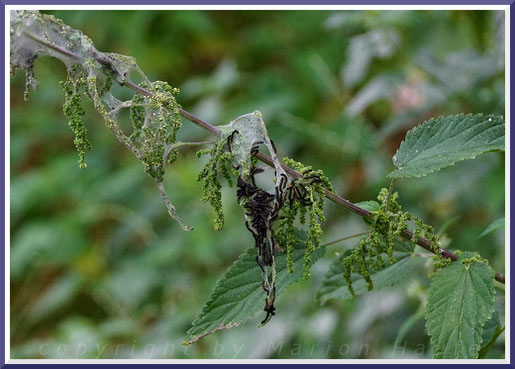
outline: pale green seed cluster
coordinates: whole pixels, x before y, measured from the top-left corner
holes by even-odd
[[[301,163],[286,157],[283,159],[284,163],[304,176],[291,183],[291,186],[302,184],[306,189],[312,205],[304,206],[297,198],[291,203],[288,195],[286,203],[281,210],[281,220],[276,233],[279,243],[285,245],[287,250],[287,257],[288,271],[293,273],[293,245],[299,241],[295,234],[295,222],[298,217],[300,223],[305,224],[307,214],[309,218],[307,245],[307,249],[304,258],[304,279],[310,278],[310,270],[311,254],[320,247],[321,239],[323,232],[321,225],[325,220],[323,212],[325,201],[325,189],[333,191],[332,186],[329,180],[324,174],[322,170],[313,171],[310,166],[306,166]],[[312,182],[312,179],[303,178],[316,175],[320,181]]]
[[[85,111],[81,104],[84,99],[88,98],[87,91],[87,82],[85,70],[80,65],[76,65],[69,69],[66,80],[59,83],[64,93],[64,99],[63,110],[64,114],[69,121],[69,125],[75,136],[74,143],[79,155],[79,168],[86,168],[85,157],[85,152],[91,149],[91,143],[87,137],[87,130],[83,122],[83,118]]]
[[[436,272],[440,269],[444,268],[452,263],[452,260],[448,258],[444,258],[436,255],[433,255],[432,260],[433,258],[433,267],[434,271],[428,275],[430,276],[428,277],[432,278]]]
[[[218,179],[218,174],[221,173],[231,187],[234,185],[234,177],[239,174],[232,166],[233,154],[227,150],[227,137],[222,137],[213,144],[211,148],[205,149],[196,153],[198,158],[209,153],[210,157],[200,172],[197,177],[197,181],[202,181],[202,190],[203,194],[201,200],[211,205],[215,211],[214,228],[217,231],[222,229],[224,225],[224,216],[222,206],[222,200],[221,185]]]
[[[284,206],[281,212],[281,219],[275,235],[279,243],[280,244],[286,247],[288,272],[291,273],[294,271],[293,264],[293,245],[301,241],[295,234],[295,222],[300,209],[304,209],[304,216],[300,215],[301,222],[305,223],[305,208],[295,201],[291,208],[288,204]]]
[[[178,94],[178,90],[169,86],[166,82],[156,81],[149,86],[144,83],[140,85],[144,88],[150,88],[153,92],[153,97],[142,97],[138,94],[133,98],[131,108],[130,115],[133,123],[134,130],[130,138],[134,143],[139,144],[145,171],[159,182],[163,181],[166,161],[171,163],[177,159],[177,148],[172,148],[168,154],[166,151],[167,147],[175,143],[178,131],[182,124],[179,112],[179,107],[175,100],[174,95]]]
[[[434,232],[433,228],[411,214],[407,212],[403,212],[398,200],[398,192],[392,193],[384,187],[379,193],[377,198],[380,204],[379,210],[374,213],[370,224],[372,228],[367,236],[361,240],[357,247],[348,255],[343,259],[344,274],[349,292],[354,296],[354,291],[352,285],[352,272],[361,275],[367,283],[367,287],[369,290],[373,289],[373,282],[371,278],[371,270],[378,271],[384,268],[386,264],[383,257],[386,256],[390,265],[396,262],[393,255],[395,247],[395,243],[399,238],[402,231],[408,227],[408,222],[413,222],[415,226],[413,233],[412,242],[416,243],[419,237],[426,237],[431,243],[431,248],[435,253],[438,260],[443,259],[440,263],[446,263],[445,258],[440,255],[439,238]]]

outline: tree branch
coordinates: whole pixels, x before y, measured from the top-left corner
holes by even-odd
[[[325,192],[325,197],[340,206],[343,207],[356,214],[363,217],[371,217],[371,213],[338,195],[326,189]],[[192,123],[218,136],[221,136],[221,130],[207,122],[181,108],[179,110],[181,116]],[[35,41],[53,49],[54,50],[60,52],[69,57],[77,60],[77,62],[82,62],[82,58],[78,55],[60,47],[29,32],[25,30],[24,34]],[[129,88],[138,93],[150,97],[154,94],[149,90],[141,87],[125,78],[124,82],[120,84]],[[93,48],[90,51],[92,57],[114,73],[118,72],[103,60],[100,52]],[[416,244],[433,253],[430,241],[424,237],[419,237]],[[255,155],[258,159],[270,166],[273,167],[273,160],[267,155],[259,152]],[[454,261],[457,260],[457,255],[443,248],[439,249],[441,255]],[[302,175],[286,165],[282,164],[285,171],[294,178],[300,178]],[[413,239],[413,233],[407,229],[403,229],[400,234],[405,238],[409,240]],[[505,283],[505,276],[497,271],[494,278],[501,283]]]

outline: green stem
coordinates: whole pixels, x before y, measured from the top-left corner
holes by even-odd
[[[388,190],[387,201],[386,206],[385,213],[388,214],[388,212],[390,201],[391,196],[393,191],[393,187],[396,180],[396,178],[393,178],[390,182],[389,188]]]
[[[362,232],[355,234],[343,237],[332,241],[322,245],[322,247],[326,247],[349,239],[356,238],[361,236],[366,235],[370,233],[369,231],[365,231],[367,232]]]

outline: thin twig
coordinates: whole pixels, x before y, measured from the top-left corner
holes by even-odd
[[[196,141],[188,142],[178,141],[170,145],[171,148],[176,148],[184,146],[193,146],[206,145],[213,144],[216,142],[207,140],[205,141]]]
[[[385,211],[388,214],[389,207],[390,203],[390,199],[392,195],[393,189],[394,184],[396,180],[396,178],[392,178],[390,182],[389,188],[388,191],[386,206]]]
[[[355,234],[343,237],[329,242],[322,245],[322,247],[325,247],[330,246],[337,243],[354,238],[369,234],[370,232],[368,231],[364,231],[366,232],[362,232]]]
[[[325,197],[337,204],[362,217],[369,217],[373,214],[362,208],[334,193],[325,189]],[[179,111],[180,115],[192,123],[218,136],[221,136],[221,130],[215,126],[180,108]],[[28,37],[59,52],[80,62],[83,60],[79,55],[62,48],[38,37],[26,31],[24,34]],[[143,88],[125,78],[124,82],[118,82],[123,86],[125,86],[145,96],[152,97],[153,93],[147,89]],[[427,238],[419,237],[415,243],[434,254],[434,252],[431,247],[431,243]],[[93,49],[90,55],[114,73],[118,73],[111,66],[104,63],[99,52]],[[272,167],[274,166],[272,158],[265,154],[258,152],[255,156],[263,162]],[[441,247],[439,250],[441,255],[454,261],[457,260],[457,255]],[[298,178],[303,175],[285,165],[281,165],[287,173],[294,178]],[[409,240],[413,239],[413,233],[407,229],[401,230],[401,236]],[[501,283],[505,283],[505,276],[497,271],[494,278]]]
[[[58,52],[69,57],[78,61],[82,61],[82,60],[81,56],[57,45],[49,41],[45,40],[34,34],[26,30],[22,32],[25,36]]]

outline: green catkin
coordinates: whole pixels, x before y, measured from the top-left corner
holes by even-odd
[[[276,238],[279,244],[285,245],[287,254],[287,264],[289,273],[293,273],[294,270],[293,265],[293,258],[294,244],[300,242],[298,238],[295,234],[295,229],[294,225],[297,214],[300,209],[304,209],[304,207],[299,206],[298,202],[294,202],[288,212],[284,212],[283,218],[279,227],[276,233],[277,237]],[[285,206],[290,206],[288,202]]]
[[[423,227],[422,229],[423,224],[421,220],[416,219],[412,219],[415,223],[416,227],[413,233],[411,240],[414,243],[416,243],[423,233]]]
[[[306,189],[308,196],[311,200],[311,205],[305,206],[295,199],[294,204],[287,204],[281,211],[283,219],[279,226],[281,238],[286,240],[286,248],[294,243],[296,239],[294,232],[295,229],[293,225],[298,215],[300,224],[305,224],[308,219],[308,236],[306,241],[307,247],[304,257],[303,267],[304,269],[304,278],[308,279],[310,275],[311,254],[320,247],[323,231],[321,225],[325,220],[323,213],[325,201],[325,189],[333,191],[331,183],[321,170],[313,171],[311,166],[305,166],[301,163],[286,157],[283,159],[284,163],[304,176],[296,179],[294,185],[302,184]],[[290,248],[291,251],[287,253],[287,262],[289,266],[289,271],[293,273],[293,249]],[[314,175],[318,176],[321,182],[310,183],[309,177]]]
[[[388,227],[387,232],[386,230],[387,235],[386,240],[387,238],[387,253],[388,259],[390,263],[391,264],[395,263],[395,260],[393,256],[394,249],[395,243],[395,237],[393,232],[392,227]]]
[[[178,93],[178,89],[170,87],[167,83],[160,81],[155,81],[150,86],[153,93],[152,97],[141,97],[137,95],[133,98],[130,113],[134,129],[131,141],[139,144],[141,149],[143,162],[145,171],[159,182],[163,182],[165,159],[170,163],[176,160],[178,153],[176,149],[172,147],[167,159],[165,155],[166,146],[173,145],[176,141],[177,133],[182,124],[179,112],[179,106],[176,102],[174,96]],[[142,87],[148,87],[145,83]]]
[[[143,128],[141,138],[142,142],[144,171],[159,182],[163,182],[164,170],[164,150],[165,152],[164,144],[158,142],[162,139],[163,133],[161,129],[156,131],[147,128]]]
[[[408,213],[404,213],[400,212],[394,216],[393,226],[394,230],[394,235],[398,237],[401,233],[403,229],[407,228],[407,222],[411,219],[411,215]]]
[[[146,101],[142,95],[135,95],[132,100],[132,103],[130,109],[130,118],[133,124],[133,127],[136,133],[143,128],[145,117],[145,109],[143,105]]]
[[[307,213],[307,207],[301,206],[299,209],[299,220],[300,224],[304,225],[306,223]]]
[[[355,297],[355,292],[353,288],[352,281],[351,273],[352,267],[352,259],[350,258],[344,258],[343,262],[344,270],[343,275],[346,281],[347,287],[348,290],[352,297]]]
[[[294,271],[293,260],[294,243],[298,242],[298,238],[294,235],[294,222],[295,218],[294,217],[290,217],[287,221],[286,227],[286,231],[290,236],[286,238],[287,260],[288,272],[291,273],[295,272]]]
[[[478,254],[477,254],[473,256],[462,260],[460,262],[466,266],[471,264],[474,263],[482,262],[488,264],[489,266],[489,261],[483,258]],[[447,259],[445,260],[449,260],[451,259]]]
[[[435,234],[433,228],[414,216],[407,212],[402,212],[402,208],[398,202],[398,192],[390,193],[388,189],[382,188],[377,197],[380,205],[379,209],[375,215],[375,220],[372,225],[372,229],[367,237],[361,240],[357,247],[341,261],[344,268],[343,275],[347,283],[347,287],[350,293],[354,296],[354,291],[352,287],[352,273],[356,273],[362,276],[366,282],[369,289],[373,288],[373,285],[370,274],[370,269],[377,271],[385,267],[385,263],[383,259],[383,254],[386,254],[390,265],[396,262],[394,256],[395,244],[404,229],[406,229],[410,221],[415,224],[411,241],[416,243],[419,237],[424,237],[430,241],[431,245],[431,250],[436,253],[435,260],[442,265],[447,265],[450,261],[440,255],[439,237]]]
[[[434,273],[440,269],[445,267],[451,264],[452,262],[452,260],[448,258],[439,257],[438,255],[433,255],[432,260],[433,258],[433,265],[434,271],[429,276],[431,279],[434,275]]]
[[[359,248],[359,259],[358,257],[359,272],[363,277],[367,284],[367,289],[372,291],[373,287],[373,283],[371,279],[369,270],[368,269],[367,261],[366,257],[370,255],[366,246],[367,243],[365,238],[361,243]]]
[[[310,223],[307,241],[307,248],[304,257],[304,279],[309,279],[310,275],[310,271],[311,255],[317,248],[319,244],[319,240],[317,239],[318,235],[322,232],[320,225],[316,221],[315,216],[316,218],[315,212],[310,208],[309,215],[309,219]]]
[[[213,207],[215,214],[214,225],[214,229],[218,231],[223,229],[224,221],[224,217],[221,198],[222,194],[221,189],[222,187],[218,179],[218,173],[220,172],[230,185],[234,185],[233,177],[239,175],[232,166],[233,155],[226,149],[227,137],[222,137],[209,149],[201,150],[197,152],[197,158],[209,154],[210,158],[201,170],[197,177],[197,181],[202,181],[202,190],[203,194],[201,200],[209,204]]]
[[[87,130],[83,122],[83,116],[85,115],[85,111],[81,104],[82,100],[87,98],[86,91],[87,87],[87,83],[85,75],[85,70],[81,67],[77,65],[71,68],[68,72],[67,79],[59,84],[64,91],[65,99],[63,106],[63,111],[65,116],[69,121],[69,125],[74,135],[74,143],[79,155],[78,163],[80,168],[86,168],[87,166],[84,160],[85,158],[85,152],[91,149],[91,143],[87,137]]]
[[[319,195],[318,201],[313,201],[313,204],[309,208],[309,229],[307,241],[308,246],[305,254],[304,261],[304,271],[305,269],[304,278],[307,279],[310,277],[310,271],[311,255],[314,251],[320,247],[321,239],[323,232],[321,225],[321,223],[325,221],[325,218],[323,214],[324,197]]]
[[[231,165],[227,164],[232,162],[233,157],[232,153],[231,153],[227,151],[220,155],[220,161],[224,163],[224,165],[220,165],[220,169],[223,176],[226,180],[230,187],[234,187],[234,177],[238,177],[238,172]]]
[[[374,250],[376,259],[374,262],[373,266],[375,270],[380,270],[380,269],[385,267],[385,264],[381,254],[382,254],[382,250],[378,233],[374,232],[370,234],[370,242]]]

